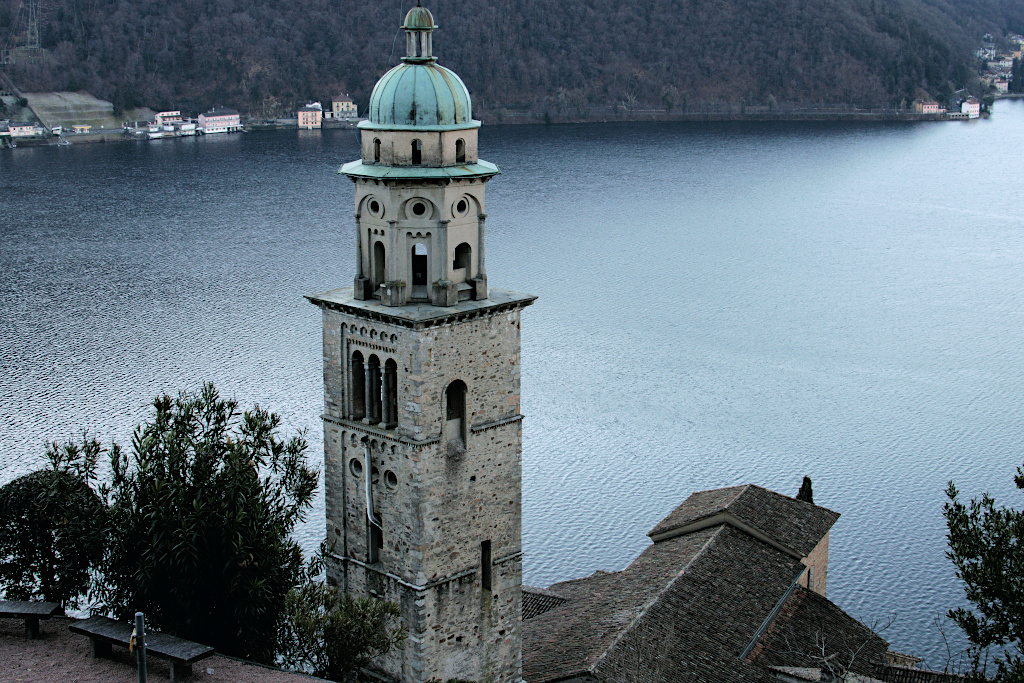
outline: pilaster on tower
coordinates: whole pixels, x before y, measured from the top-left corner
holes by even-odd
[[[353,181],[357,250],[354,286],[307,297],[323,311],[325,406],[325,479],[328,537],[335,547],[328,569],[328,578],[351,595],[380,597],[398,604],[410,636],[401,650],[376,663],[382,672],[402,681],[423,683],[433,678],[512,683],[521,679],[521,489],[520,314],[536,297],[488,287],[485,263],[485,184],[500,171],[477,156],[478,121],[472,119],[470,95],[457,75],[436,63],[432,46],[433,16],[419,5],[406,15],[407,56],[375,84],[366,121],[360,124],[362,156],[339,170]]]

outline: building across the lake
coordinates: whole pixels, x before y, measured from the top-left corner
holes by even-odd
[[[199,115],[197,126],[198,131],[205,134],[226,133],[238,131],[242,129],[239,112],[233,109],[222,107],[213,107],[209,111]]]
[[[8,129],[11,138],[39,137],[45,135],[45,129],[30,123],[20,123],[16,124],[9,124]]]
[[[157,125],[161,126],[179,124],[183,121],[180,110],[175,110],[173,111],[166,111],[157,113],[154,117]]]
[[[935,101],[929,101],[915,100],[913,104],[915,113],[928,114],[940,114],[945,112],[945,109],[941,107],[939,103]]]
[[[961,103],[961,113],[967,115],[968,118],[972,119],[980,117],[981,109],[981,105],[979,100],[973,97],[969,97]]]
[[[299,129],[321,129],[323,112],[322,107],[318,101],[317,103],[308,104],[297,110],[297,124]]]
[[[693,493],[649,533],[652,543],[629,567],[539,589],[522,586],[520,357],[522,312],[536,297],[490,286],[485,264],[485,186],[500,170],[478,156],[478,129],[467,88],[455,73],[437,64],[432,51],[433,16],[417,5],[405,17],[406,57],[377,81],[361,131],[360,157],[340,169],[354,185],[354,285],[308,296],[322,312],[324,459],[329,581],[354,596],[380,598],[397,604],[409,636],[403,647],[374,662],[383,678],[410,683],[455,679],[494,683],[608,681],[732,681],[823,680],[840,669],[866,675],[895,661],[884,640],[827,600],[829,533],[839,514],[753,485]]]
[[[332,114],[334,119],[353,119],[357,118],[358,112],[357,106],[347,94],[345,95],[332,98]]]

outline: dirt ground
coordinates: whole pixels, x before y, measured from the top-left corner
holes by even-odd
[[[135,655],[128,653],[127,649],[114,646],[111,659],[94,659],[90,657],[89,638],[69,632],[68,625],[73,619],[56,618],[40,622],[40,638],[35,640],[24,639],[24,620],[0,619],[0,681],[6,683],[138,683]],[[214,655],[195,664],[191,681],[198,683],[228,682],[251,683],[307,683],[323,680],[308,676],[267,668],[218,655]],[[169,680],[169,664],[163,660],[151,656],[147,661],[148,681],[158,682]]]

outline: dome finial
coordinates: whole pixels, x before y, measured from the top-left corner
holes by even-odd
[[[407,13],[402,28],[407,34],[407,56],[402,59],[407,62],[431,62],[436,59],[432,56],[432,44],[431,33],[436,28],[431,13],[427,9],[422,7],[418,0],[417,5]]]

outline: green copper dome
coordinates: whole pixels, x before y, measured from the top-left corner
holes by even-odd
[[[479,126],[479,122],[473,121],[470,96],[462,80],[452,71],[435,63],[411,63],[405,62],[391,69],[378,81],[371,95],[368,115],[370,127],[376,128],[437,127],[457,129]]]

